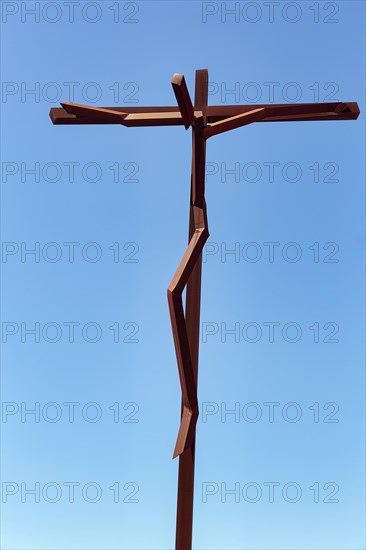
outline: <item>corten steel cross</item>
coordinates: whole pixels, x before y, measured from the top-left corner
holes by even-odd
[[[197,386],[199,339],[202,250],[209,235],[205,199],[205,168],[207,139],[221,133],[255,122],[345,120],[357,119],[360,111],[356,102],[312,103],[299,104],[208,106],[208,70],[196,70],[194,106],[191,100],[183,74],[173,74],[172,83],[178,107],[92,107],[71,103],[61,103],[62,108],[51,108],[50,116],[54,124],[120,124],[126,127],[183,125],[187,129],[192,126],[192,164],[189,233],[188,246],[168,289],[168,301],[182,393],[181,421],[173,457],[179,456],[179,467],[176,536],[176,550],[191,550],[192,536],[196,424],[198,416]],[[186,286],[186,306],[183,310],[182,293]]]

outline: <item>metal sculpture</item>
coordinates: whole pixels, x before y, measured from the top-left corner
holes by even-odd
[[[356,102],[252,105],[208,106],[208,70],[196,70],[194,105],[191,100],[183,74],[174,74],[171,84],[179,107],[92,107],[71,103],[61,103],[62,108],[52,108],[49,114],[54,125],[91,124],[120,124],[128,127],[184,125],[185,129],[192,127],[192,167],[188,247],[168,288],[168,300],[182,395],[181,421],[173,457],[179,456],[179,464],[176,533],[175,550],[192,550],[192,536],[196,423],[198,416],[197,384],[199,343],[202,250],[209,235],[205,199],[205,180],[206,140],[214,136],[256,122],[348,120],[356,120],[360,112]],[[183,310],[182,293],[186,286],[186,304]]]

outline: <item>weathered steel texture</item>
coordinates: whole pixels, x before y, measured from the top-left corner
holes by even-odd
[[[128,113],[107,108],[96,107],[86,106],[85,105],[68,102],[62,102],[61,105],[68,115],[72,115],[80,118],[86,117],[90,117],[95,119],[101,122],[101,123],[105,122],[113,124],[124,124],[124,120],[128,115]]]
[[[192,163],[191,186],[189,230],[188,240],[191,241],[197,231],[204,229],[208,237],[208,228],[206,206],[204,195],[205,179],[206,145],[203,135],[206,108],[208,100],[208,70],[196,70],[195,87],[194,112],[196,121],[192,129]],[[194,424],[191,442],[179,457],[176,532],[176,541],[175,546],[176,550],[191,550],[192,544],[194,488],[195,452],[195,426]],[[185,323],[188,338],[193,375],[197,393],[198,379],[199,337],[202,259],[202,254],[200,253],[187,283],[186,299]],[[184,402],[182,402],[182,411],[184,414]]]
[[[263,105],[264,104],[208,106],[205,112],[209,124],[259,108],[268,108],[268,115],[258,122],[317,120],[353,120],[358,118],[360,112],[356,102],[334,102],[332,103],[300,103],[283,105],[279,104]],[[99,108],[129,115],[128,125],[124,119],[124,125],[133,126],[157,126],[185,125],[179,107],[129,107],[103,107]],[[95,117],[91,112],[84,111],[85,114],[72,114],[72,103],[63,103],[68,108],[51,108],[50,117],[54,125],[93,124],[116,124],[109,118]],[[338,110],[340,105],[345,106],[341,111]],[[88,107],[79,105],[77,107]]]
[[[358,118],[360,112],[356,102],[347,102],[288,104],[208,106],[208,70],[196,70],[194,106],[191,101],[183,74],[173,74],[172,83],[178,107],[91,107],[68,102],[62,103],[62,108],[52,108],[49,114],[54,125],[93,124],[120,124],[127,127],[184,125],[186,129],[192,127],[192,164],[188,246],[173,278],[168,288],[168,301],[182,394],[181,419],[173,458],[179,456],[179,470],[177,503],[176,550],[191,550],[192,542],[196,423],[198,416],[198,400],[197,396],[202,258],[202,250],[209,235],[208,228],[205,195],[206,142],[209,138],[254,122],[353,120]],[[185,312],[183,308],[182,294],[186,286]]]
[[[200,259],[203,247],[209,235],[202,208],[193,206],[194,225],[195,229],[184,255],[168,288],[168,300],[177,359],[182,392],[183,408],[182,420],[173,457],[180,455],[191,443],[195,424],[198,414],[197,392],[195,378],[193,371],[191,355],[182,300],[182,293],[196,264]]]
[[[204,135],[205,139],[224,132],[229,131],[254,122],[258,122],[262,120],[265,116],[266,112],[266,108],[257,108],[242,114],[236,115],[211,124],[204,130]]]
[[[189,127],[194,125],[194,112],[193,107],[186,84],[185,80],[184,75],[180,74],[174,74],[172,80],[172,85],[185,128],[188,129]]]

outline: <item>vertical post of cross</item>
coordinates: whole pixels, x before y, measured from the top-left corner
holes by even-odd
[[[203,133],[206,122],[206,109],[208,101],[208,70],[196,70],[194,108],[195,122],[192,128],[192,168],[188,243],[190,241],[199,222],[197,215],[198,211],[204,216],[207,228],[206,205],[204,195],[205,177],[206,145]],[[177,504],[176,537],[176,550],[191,550],[192,542],[194,483],[195,449],[195,436],[192,443],[179,457],[178,491]],[[186,297],[185,318],[193,371],[197,388],[198,371],[201,282],[202,258],[201,254],[189,278],[186,289]]]

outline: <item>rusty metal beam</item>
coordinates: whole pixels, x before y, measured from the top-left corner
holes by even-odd
[[[207,123],[213,123],[257,109],[266,107],[269,111],[267,116],[258,122],[315,120],[313,121],[330,120],[354,120],[358,118],[360,111],[356,102],[343,103],[339,102],[331,103],[313,103],[277,105],[273,104],[269,105],[254,104],[250,105],[237,105],[209,106],[204,110],[207,117]],[[149,126],[162,126],[185,125],[179,107],[125,107],[103,107],[97,108],[129,115],[129,124],[124,124],[132,127]],[[93,116],[90,112],[86,117],[70,113],[72,103],[68,103],[68,111],[63,108],[51,108],[50,117],[54,125],[97,124],[117,124],[111,119],[106,117],[104,121],[99,117]],[[337,111],[340,105],[344,106],[342,111]]]
[[[191,187],[189,231],[189,243],[197,231],[205,230],[205,241],[209,236],[204,192],[205,178],[206,146],[203,134],[203,129],[205,121],[205,114],[208,98],[208,70],[203,70],[196,70],[194,109],[198,116],[192,130],[192,164]],[[177,504],[176,537],[175,550],[191,550],[192,544],[194,488],[195,452],[195,424],[190,444],[179,457],[178,487]],[[201,286],[202,255],[200,252],[187,283],[186,296],[185,322],[188,339],[192,368],[197,393],[198,376],[199,338]],[[184,414],[184,400],[182,406],[182,418]]]
[[[172,85],[185,128],[187,129],[194,124],[194,112],[193,107],[189,93],[187,87],[185,80],[184,75],[180,74],[174,74],[172,80]]]
[[[63,108],[52,108],[49,114],[54,125],[99,124],[119,124],[127,127],[184,125],[186,129],[192,126],[192,163],[188,246],[168,288],[168,302],[182,395],[181,419],[173,457],[179,457],[176,532],[175,550],[192,550],[192,540],[196,426],[198,415],[198,400],[197,396],[202,260],[202,250],[209,235],[205,197],[206,142],[208,138],[256,122],[356,120],[360,112],[356,102],[344,102],[289,104],[208,106],[208,70],[196,70],[194,106],[192,104],[183,74],[173,74],[172,83],[178,107],[93,107],[67,102],[61,104]],[[186,287],[186,303],[184,312],[182,296]]]

